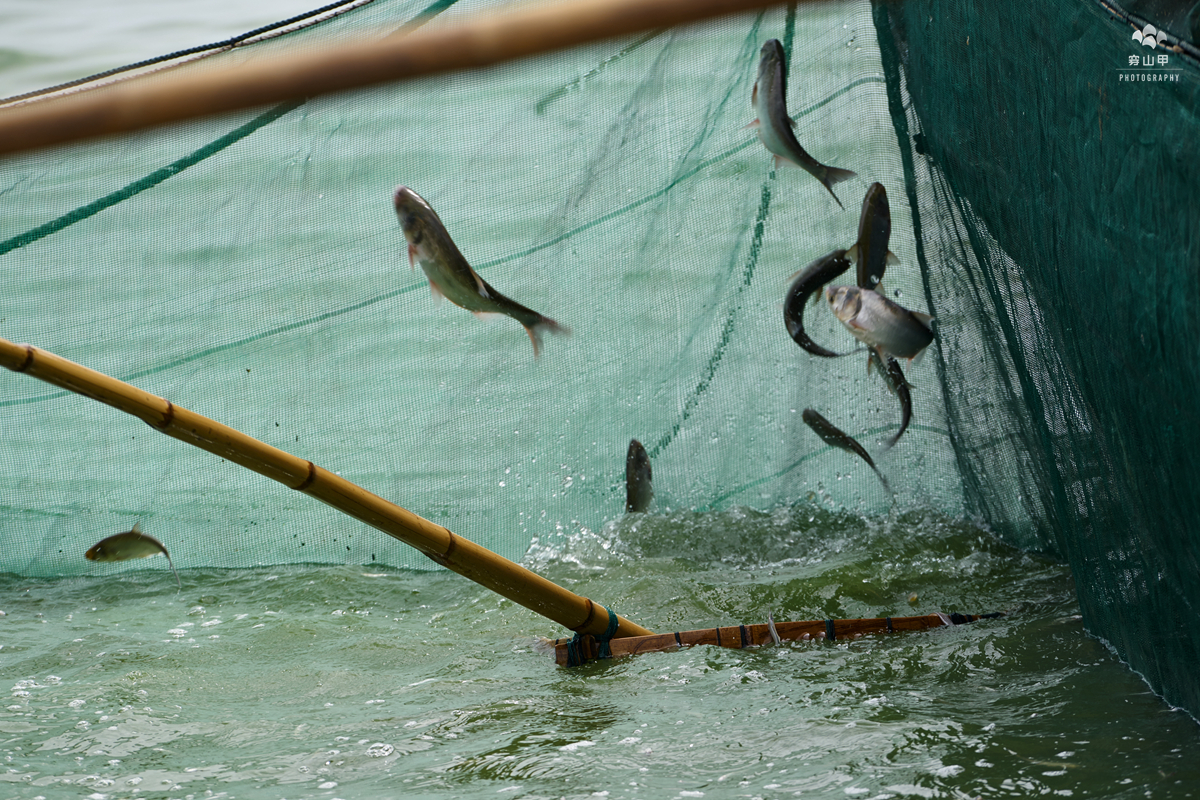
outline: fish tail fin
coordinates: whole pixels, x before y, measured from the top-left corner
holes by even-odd
[[[834,192],[832,187],[837,184],[852,178],[857,177],[857,173],[850,170],[843,169],[825,166],[824,169],[825,174],[822,183],[841,208],[844,210],[844,207]]]
[[[542,315],[539,319],[531,324],[523,324],[532,344],[535,358],[539,357],[541,334],[545,331],[558,335],[570,335],[570,329],[560,325],[553,320]]]
[[[835,185],[841,182],[857,177],[857,173],[850,170],[826,166],[826,181],[829,186]]]
[[[879,469],[873,466],[874,471],[881,482],[886,492],[891,495],[895,495],[888,481]]]
[[[177,582],[177,586],[181,591],[181,582],[177,571],[174,566],[171,558],[164,548],[163,553],[167,556],[169,564],[176,578]]]
[[[844,206],[834,192],[832,188],[832,184],[826,180],[823,184],[832,197],[842,210],[844,210]]]

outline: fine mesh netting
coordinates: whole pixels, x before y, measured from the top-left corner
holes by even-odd
[[[876,19],[904,156],[909,199],[919,210],[919,252],[928,297],[938,317],[941,388],[968,507],[1016,544],[1057,553],[1070,561],[1085,621],[1170,700],[1197,713],[1200,695],[1193,667],[1200,655],[1200,551],[1196,520],[1200,518],[1197,331],[1200,206],[1194,196],[1200,177],[1196,114],[1199,85],[1192,43],[1167,32],[1153,50],[1131,36],[1150,21],[1126,15],[1110,3],[1058,2],[1024,7],[972,3],[880,4]]]
[[[0,331],[139,386],[322,466],[508,557],[623,514],[626,445],[639,438],[653,462],[656,512],[812,504],[884,516],[894,500],[862,460],[824,443],[800,418],[811,407],[863,442],[889,480],[898,506],[977,516],[1014,543],[1071,560],[1086,620],[1173,701],[1200,709],[1200,695],[1184,671],[1196,654],[1195,443],[1195,209],[1195,63],[1173,51],[1174,81],[1135,86],[1117,78],[1137,49],[1128,23],[1086,0],[1031,10],[940,4],[809,4],[586,46],[501,67],[432,78],[6,159],[0,165],[4,218],[0,255],[6,281]],[[415,551],[314,501],[153,431],[133,418],[19,375],[0,376],[0,570],[27,575],[76,575],[91,569],[81,554],[101,536],[141,525],[167,542],[180,569],[308,562],[433,566]],[[881,446],[900,426],[898,401],[866,367],[866,355],[816,359],[794,345],[782,320],[788,277],[821,255],[854,243],[863,194],[873,180],[887,187],[893,219],[886,296],[936,317],[937,339],[920,365],[907,367],[915,421],[893,449]],[[499,291],[571,328],[571,336],[544,336],[540,359],[518,323],[432,302],[424,274],[411,270],[390,195],[404,184],[429,201],[472,266]],[[835,189],[844,211],[811,175],[774,163],[748,124],[761,45],[780,38],[790,62],[788,101],[799,141],[822,163],[858,172]],[[245,59],[281,46],[453,21],[490,4],[373,1],[302,30],[210,60]],[[845,353],[855,342],[824,306],[805,315],[812,339]]]

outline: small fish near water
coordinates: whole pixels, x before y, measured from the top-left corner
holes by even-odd
[[[863,201],[856,243],[847,252],[846,257],[857,264],[857,284],[859,288],[875,290],[883,277],[886,267],[898,263],[897,257],[888,249],[891,225],[890,210],[885,189],[880,183],[876,182],[869,187]]]
[[[178,574],[174,567],[169,553],[164,545],[156,539],[142,532],[139,520],[130,531],[113,535],[102,540],[88,550],[84,556],[89,560],[103,562],[114,562],[155,556],[159,554],[165,555],[180,589],[181,584]]]
[[[429,281],[435,300],[444,297],[453,303],[478,315],[497,313],[512,317],[524,327],[532,343],[535,357],[539,354],[540,335],[544,331],[567,335],[569,331],[555,321],[504,296],[482,279],[470,266],[449,235],[439,217],[426,201],[411,189],[401,186],[394,192],[394,207],[407,242],[410,265],[420,264]]]
[[[791,338],[805,351],[813,355],[830,358],[846,355],[829,350],[815,343],[806,333],[803,322],[804,308],[810,297],[816,300],[818,290],[848,270],[851,265],[845,250],[835,250],[816,260],[794,276],[794,280],[786,295],[783,309],[785,325]]]
[[[806,152],[796,139],[793,130],[794,122],[788,114],[786,103],[786,84],[787,60],[781,43],[775,38],[763,44],[758,73],[752,94],[752,104],[758,116],[748,127],[756,128],[759,139],[775,157],[775,166],[786,163],[802,168],[820,181],[840,207],[844,208],[832,188],[835,184],[857,176],[853,171],[827,166],[819,162]]]
[[[628,447],[626,463],[626,491],[627,495],[626,508],[626,513],[637,513],[645,511],[653,497],[651,464],[647,453],[643,445],[636,439],[632,439]]]
[[[849,286],[827,286],[825,296],[834,314],[857,339],[878,352],[885,363],[888,356],[907,359],[911,362],[933,341],[934,335],[930,324],[933,320],[933,316],[904,308],[875,291]]]
[[[858,456],[866,462],[873,470],[887,491],[891,492],[890,486],[869,455],[859,442],[835,426],[815,410],[806,408],[802,413],[802,419],[826,444]]]

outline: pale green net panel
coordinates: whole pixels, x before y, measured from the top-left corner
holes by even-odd
[[[1072,559],[1087,621],[1174,701],[1199,707],[1200,694],[1183,666],[1194,661],[1195,536],[1163,543],[1176,510],[1153,522],[1145,497],[1122,483],[1152,460],[1154,428],[1092,443],[1135,417],[1133,395],[1103,394],[1092,357],[1059,345],[1081,319],[1094,331],[1119,319],[1072,303],[1054,305],[1072,254],[1123,281],[1126,249],[1074,248],[1066,239],[1125,227],[1104,190],[1065,191],[1089,163],[1020,138],[1062,120],[1064,142],[1089,142],[1071,123],[1073,105],[1030,94],[1069,80],[1079,87],[1124,60],[1130,24],[1084,1],[1055,3],[1045,19],[980,21],[987,13],[852,2],[790,7],[588,46],[485,70],[454,74],[2,160],[0,336],[36,345],[126,381],[318,464],[514,560],[623,514],[625,452],[631,437],[646,445],[655,472],[655,513],[774,509],[806,503],[872,517],[923,506],[988,524],[1015,544]],[[0,571],[32,576],[85,574],[87,547],[135,523],[166,541],[180,569],[307,563],[434,567],[415,551],[302,495],[152,431],[134,418],[20,375],[0,374]],[[873,180],[887,187],[893,217],[887,296],[936,317],[937,339],[920,365],[907,367],[915,420],[894,449],[881,447],[900,423],[899,402],[867,368],[865,352],[834,360],[810,357],[790,339],[781,314],[790,276],[821,255],[855,242],[861,198]],[[423,273],[411,270],[390,195],[403,184],[428,200],[474,268],[501,292],[571,328],[570,337],[546,336],[538,359],[519,324],[505,317],[481,320],[449,303],[435,304]],[[789,105],[799,140],[816,159],[860,175],[834,188],[845,210],[805,171],[774,165],[748,124],[759,49],[777,37],[790,55]],[[411,24],[448,25],[490,3],[374,1],[216,61],[367,32],[379,36]],[[812,407],[867,446],[895,492],[895,499],[860,459],[825,444],[800,419]],[[1180,56],[1183,81],[1138,108],[1170,107],[1181,133],[1196,83],[1195,64]],[[824,306],[805,312],[811,338],[842,353],[856,344]],[[1095,38],[1103,47],[1053,50],[1053,82],[1013,48],[1012,30],[1032,49]],[[1198,473],[1187,416],[1175,420],[1167,463],[1187,477]],[[1143,136],[1129,110],[1105,122],[1106,148]],[[1154,400],[1195,390],[1194,356]],[[991,121],[1036,109],[1042,115],[1015,133]],[[1126,342],[1114,326],[1095,352],[1116,353]],[[1163,633],[1137,633],[1139,619],[1167,618]],[[1189,239],[1173,264],[1196,266],[1196,243]],[[1186,183],[1196,161],[1179,157],[1172,180]],[[1191,331],[1195,303],[1171,311]],[[993,205],[1040,214],[987,216]],[[987,84],[991,63],[1006,67],[1003,81]],[[1053,209],[1085,220],[1057,226]],[[1174,276],[1194,295],[1195,273]]]

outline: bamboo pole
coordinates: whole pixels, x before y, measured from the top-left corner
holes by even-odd
[[[610,622],[609,613],[602,607],[458,535],[380,497],[316,465],[133,386],[30,345],[17,345],[0,337],[0,366],[32,376],[135,416],[157,430],[240,465],[319,500],[421,551],[434,561],[580,634],[604,634]],[[652,632],[618,615],[618,626],[613,638],[648,635]]]
[[[1003,614],[968,615],[954,614],[947,616],[934,613],[926,616],[862,619],[816,620],[773,623],[781,641],[850,639],[869,634],[923,630],[948,625],[964,624],[981,619],[999,617]],[[623,638],[609,642],[612,657],[665,651],[702,644],[734,649],[773,643],[769,624],[752,624]],[[576,652],[581,664],[600,658],[598,644],[592,636],[584,636]],[[553,641],[556,663],[561,666],[572,666],[568,649],[574,640],[564,638]]]
[[[148,77],[137,78],[65,95],[27,101],[8,109],[0,108],[0,155],[164,125],[194,118],[294,100],[304,100],[330,93],[456,70],[479,68],[595,41],[778,5],[784,0],[565,0],[552,6],[510,6],[500,11],[476,15],[450,28],[423,27],[410,34],[348,42],[266,56],[237,66],[211,67],[198,63]]]

